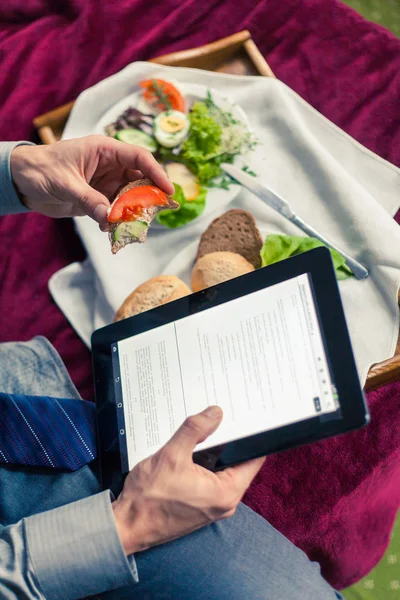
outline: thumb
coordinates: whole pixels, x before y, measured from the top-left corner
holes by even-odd
[[[79,206],[84,213],[101,225],[105,224],[107,220],[107,211],[110,205],[108,199],[102,194],[94,189],[88,184],[81,184],[78,194],[78,202]]]
[[[188,417],[166,445],[166,448],[177,458],[192,458],[193,451],[196,445],[202,442],[213,433],[219,426],[223,416],[222,408],[216,406],[210,406],[199,414]]]

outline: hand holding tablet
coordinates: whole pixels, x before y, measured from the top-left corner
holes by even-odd
[[[368,416],[356,369],[330,253],[326,248],[319,248],[244,275],[116,323],[94,332],[92,339],[101,464],[103,487],[119,491],[127,473],[142,460],[156,453],[174,434],[187,417],[217,403],[224,410],[224,417],[219,428],[194,448],[194,461],[214,471],[260,456],[348,431],[367,424]]]
[[[256,459],[215,474],[193,463],[193,451],[196,446],[216,430],[221,423],[222,413],[220,408],[213,406],[199,414],[188,418],[164,447],[153,455],[135,466],[126,479],[122,493],[112,505],[119,535],[126,554],[129,555],[172,540],[187,534],[212,522],[232,516],[245,491],[263,463],[264,459]]]

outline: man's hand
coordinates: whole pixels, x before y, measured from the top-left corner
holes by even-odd
[[[104,230],[107,222],[107,210],[112,200],[121,187],[138,178],[147,177],[168,194],[174,194],[174,188],[164,170],[157,162],[150,152],[140,147],[127,144],[105,136],[96,135],[78,139],[63,141],[47,146],[16,146],[11,155],[11,172],[14,183],[25,206],[32,210],[54,218],[88,215],[96,221]]]
[[[164,543],[185,535],[214,521],[232,516],[244,493],[264,461],[264,458],[253,460],[217,473],[209,471],[193,463],[192,456],[195,446],[204,440],[216,430],[222,420],[222,410],[218,407],[210,407],[199,414],[188,418],[172,438],[159,452],[138,464],[127,477],[123,490],[117,500],[112,505],[120,538],[127,555]]]

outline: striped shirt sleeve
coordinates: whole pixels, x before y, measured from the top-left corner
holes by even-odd
[[[109,591],[138,582],[138,576],[134,557],[126,557],[119,538],[112,512],[110,493],[106,491],[55,509],[34,515],[3,529],[0,534],[0,599],[5,600],[73,600]]]

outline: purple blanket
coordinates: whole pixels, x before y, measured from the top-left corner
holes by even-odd
[[[31,122],[35,116],[75,98],[83,90],[115,72],[132,61],[200,45],[247,28],[277,76],[358,141],[400,167],[400,42],[385,30],[366,21],[336,0],[247,0],[166,0],[152,4],[144,0],[29,0],[9,0],[0,7],[0,115],[0,140],[35,139]],[[361,578],[377,563],[386,548],[400,498],[400,382],[368,395],[373,423],[362,431],[270,457],[246,495],[246,502],[322,565],[324,576],[339,589]],[[83,397],[92,398],[90,355],[50,297],[46,284],[51,273],[85,255],[70,221],[58,222],[36,215],[0,219],[0,312],[1,316],[0,341],[26,340],[37,334],[45,335],[57,347]]]

